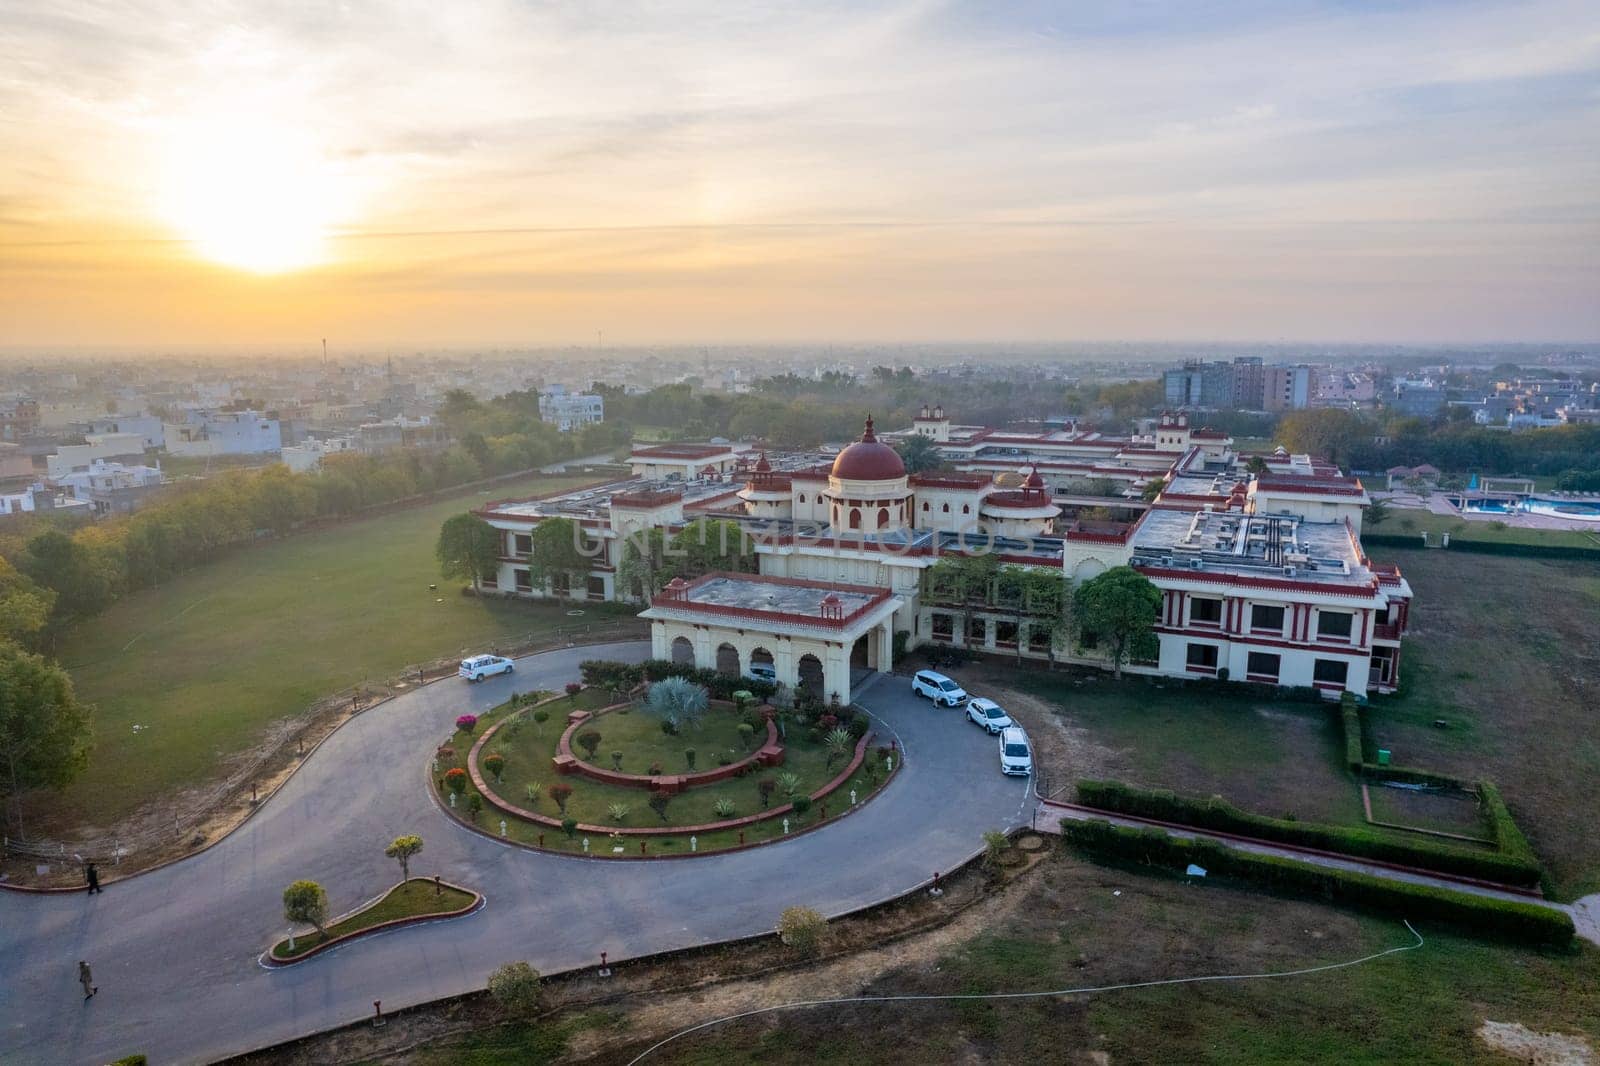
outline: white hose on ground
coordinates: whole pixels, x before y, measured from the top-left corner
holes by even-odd
[[[1089,986],[1043,991],[976,994],[918,994],[830,998],[782,1003],[717,1018],[675,1032],[645,1050],[629,1062],[628,1066],[634,1066],[664,1046],[683,1037],[721,1024],[779,1011],[829,1005],[868,1005],[910,1002],[991,1000],[1013,1000],[1108,992],[1145,988],[1202,983],[1291,978],[1357,966],[1391,955],[1420,949],[1426,942],[1405,919],[1405,926],[1415,939],[1414,943],[1386,949],[1357,959],[1279,972],[1214,975],[1161,979],[1101,986]]]

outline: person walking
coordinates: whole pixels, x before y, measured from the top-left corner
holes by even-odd
[[[95,894],[103,891],[100,885],[97,868],[93,862],[88,862],[85,873],[87,885],[87,894]]]
[[[78,964],[78,979],[84,990],[84,996],[85,1002],[98,992],[98,987],[94,985],[90,968],[88,962],[80,960]]]

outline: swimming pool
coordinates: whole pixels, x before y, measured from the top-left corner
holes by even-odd
[[[1521,502],[1514,499],[1457,499],[1453,501],[1463,512],[1494,514],[1509,514],[1525,513],[1565,519],[1600,522],[1600,500],[1595,501],[1533,497]]]

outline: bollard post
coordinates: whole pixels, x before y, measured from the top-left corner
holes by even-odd
[[[601,967],[598,973],[599,977],[606,978],[611,976],[611,971],[607,964],[607,951],[601,951]]]
[[[738,835],[738,841],[741,846],[745,843],[745,831],[741,829]]]
[[[545,844],[544,834],[540,833],[538,837],[538,846],[542,848]]]
[[[584,853],[588,855],[590,848],[590,840],[588,837],[584,837],[582,841],[582,848]]]
[[[440,875],[436,874],[433,879],[435,884],[436,896],[442,895],[442,884]]]
[[[827,816],[827,802],[820,803],[820,816],[819,821],[826,820]]]
[[[790,832],[789,819],[785,817],[782,822],[783,833],[786,835]]]
[[[504,839],[507,835],[507,823],[505,819],[500,819],[499,826],[500,836]]]
[[[640,854],[645,856],[646,852],[647,843],[644,841],[640,841]]]
[[[386,1025],[386,1021],[383,1017],[381,1011],[381,1000],[374,1000],[374,1007],[375,1011],[372,1023],[372,1027],[379,1028]]]
[[[252,792],[251,805],[258,805],[259,801],[258,796],[258,786],[256,782],[252,782]]]
[[[943,891],[939,884],[940,880],[940,874],[936,870],[933,875],[932,882],[929,892],[930,896],[937,898],[943,895]]]
[[[850,802],[852,806],[856,805],[857,801],[857,792],[854,788],[850,792]]]
[[[697,836],[691,834],[690,842],[691,852],[697,852]]]

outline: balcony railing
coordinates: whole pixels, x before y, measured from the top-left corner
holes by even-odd
[[[1376,623],[1373,628],[1373,635],[1374,639],[1393,640],[1399,640],[1401,636],[1401,628],[1398,622]]]

